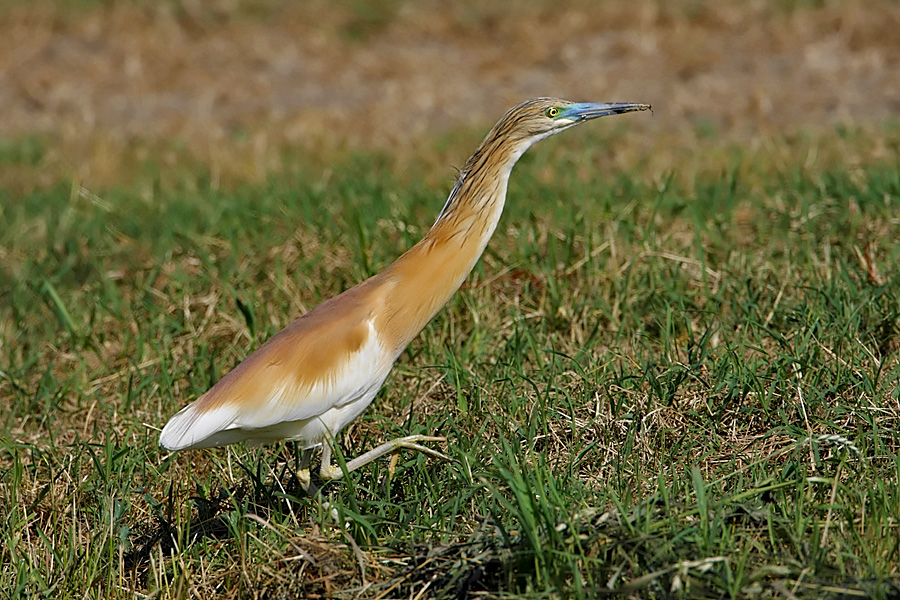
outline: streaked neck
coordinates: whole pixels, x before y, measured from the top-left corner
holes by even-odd
[[[530,144],[517,140],[503,139],[493,130],[465,165],[439,217],[425,237],[381,274],[392,288],[387,305],[384,326],[399,353],[448,301],[468,276],[482,254],[499,221],[504,205],[509,177],[514,164]]]

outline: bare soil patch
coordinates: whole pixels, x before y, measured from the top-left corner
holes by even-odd
[[[615,1],[514,2],[483,6],[473,2],[393,2],[374,10],[355,3],[314,0],[300,5],[272,0],[261,5],[241,2],[111,3],[76,11],[53,3],[7,7],[0,14],[0,136],[15,137],[36,132],[53,136],[70,165],[114,159],[120,147],[136,140],[183,143],[205,162],[238,146],[245,162],[262,161],[286,146],[317,149],[338,144],[396,150],[454,129],[487,127],[509,106],[530,96],[549,95],[578,99],[652,102],[656,118],[631,119],[627,128],[641,137],[714,135],[742,142],[765,135],[888,121],[900,113],[900,5],[886,0],[812,3],[767,2]],[[103,151],[89,145],[97,139],[107,140]]]

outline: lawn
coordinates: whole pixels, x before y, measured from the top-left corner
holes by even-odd
[[[544,142],[526,155],[512,175],[506,212],[487,252],[464,287],[403,355],[373,405],[339,440],[339,457],[350,458],[390,438],[417,433],[446,436],[450,464],[405,451],[324,486],[323,496],[340,514],[337,522],[297,488],[295,449],[289,444],[168,454],[156,446],[162,424],[273,333],[321,301],[379,271],[424,234],[443,202],[453,174],[415,161],[401,169],[384,153],[346,152],[327,169],[288,163],[263,182],[218,186],[204,169],[146,161],[131,182],[93,191],[68,178],[23,193],[0,190],[0,586],[14,597],[56,598],[595,597],[601,590],[631,597],[896,597],[900,592],[900,359],[900,169],[895,158],[853,164],[813,160],[798,140],[775,140],[784,153],[730,147],[702,169],[686,158],[667,171],[609,161],[627,142],[601,125]],[[6,141],[1,159],[11,168],[28,169],[42,163],[41,138]],[[842,131],[806,144],[837,147]],[[895,129],[879,134],[896,148]],[[450,145],[476,145],[477,135]]]

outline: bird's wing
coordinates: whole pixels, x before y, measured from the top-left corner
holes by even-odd
[[[237,441],[242,436],[219,436],[216,441],[204,442],[219,433],[228,430],[252,430],[320,416],[330,409],[350,403],[372,392],[372,387],[380,385],[392,366],[393,353],[386,353],[376,331],[367,298],[345,292],[308,313],[271,338],[200,397],[171,418],[161,433],[160,445],[171,450],[202,447]]]

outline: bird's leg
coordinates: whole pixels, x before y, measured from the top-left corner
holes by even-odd
[[[315,497],[319,490],[317,486],[312,483],[310,471],[309,467],[311,463],[312,455],[315,448],[309,448],[301,450],[301,455],[299,469],[297,473],[300,485],[305,492],[311,497]]]
[[[385,455],[404,449],[416,450],[432,457],[448,461],[455,460],[440,452],[422,445],[417,442],[444,442],[447,438],[421,435],[412,435],[393,440],[383,444],[347,462],[345,471],[339,466],[331,464],[331,445],[327,442],[323,444],[322,464],[320,471],[320,476],[323,481],[329,481],[341,478],[345,473],[349,473]]]

